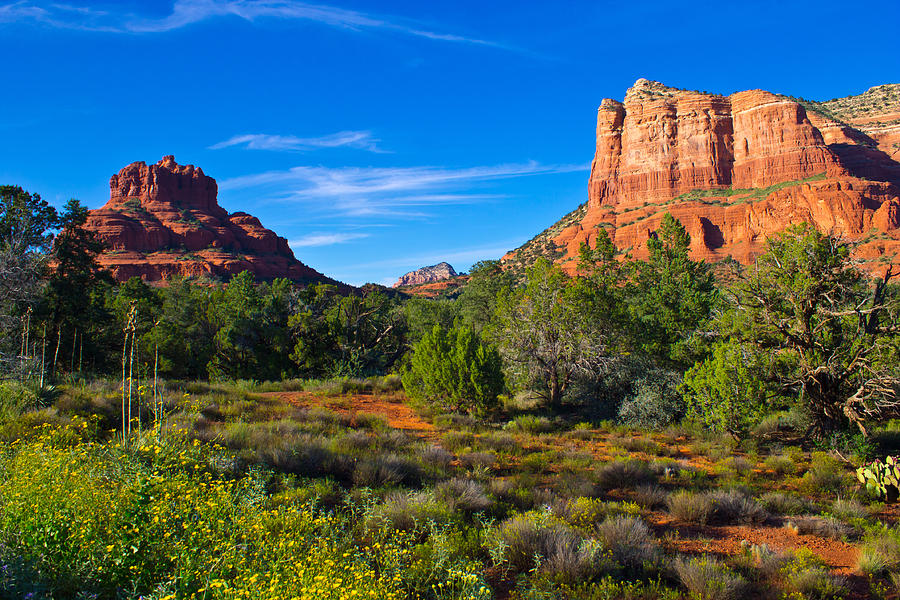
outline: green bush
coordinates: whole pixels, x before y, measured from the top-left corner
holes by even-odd
[[[14,419],[24,411],[38,404],[38,396],[25,386],[14,382],[4,382],[0,381],[0,424],[8,422]]]
[[[714,346],[711,358],[695,365],[685,373],[683,391],[688,410],[688,417],[697,421],[713,431],[743,434],[760,421],[766,414],[766,393],[761,378],[756,377],[752,371],[752,360],[740,345],[728,342],[723,342]]]
[[[634,392],[625,399],[619,408],[618,415],[618,421],[633,426],[645,428],[654,428],[663,427],[681,419],[685,413],[685,404],[679,391],[682,381],[679,373],[672,371],[658,368],[654,368],[634,383]]]
[[[402,376],[403,388],[412,397],[430,402],[455,411],[474,413],[483,413],[496,405],[498,395],[505,389],[499,353],[492,347],[482,342],[478,335],[468,328],[455,326],[447,331],[436,325],[430,333],[426,333],[413,349],[409,367]]]

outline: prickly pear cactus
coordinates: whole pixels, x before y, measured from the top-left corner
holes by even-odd
[[[857,479],[869,492],[889,500],[896,500],[900,491],[900,458],[889,456],[882,461],[876,460],[856,470]]]

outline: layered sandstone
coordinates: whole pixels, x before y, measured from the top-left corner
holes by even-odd
[[[437,264],[421,268],[402,275],[392,287],[411,286],[415,285],[430,284],[457,277],[458,274],[450,264],[446,262],[442,262]]]
[[[694,257],[717,261],[728,256],[747,263],[764,250],[764,239],[792,224],[805,221],[824,229],[862,242],[859,255],[878,265],[900,262],[896,254],[900,249],[900,165],[889,152],[892,128],[884,120],[894,112],[900,113],[900,94],[894,95],[895,105],[884,107],[884,93],[879,98],[880,113],[863,112],[854,119],[874,119],[879,124],[865,131],[819,104],[752,89],[727,96],[679,90],[641,79],[626,94],[623,102],[605,99],[598,110],[596,151],[590,174],[588,201],[577,222],[554,228],[552,240],[562,256],[553,256],[573,272],[581,243],[593,243],[598,226],[606,228],[618,248],[636,257],[646,256],[646,241],[653,234],[666,211],[680,220],[691,235]],[[511,266],[535,250],[527,245],[503,258]]]
[[[287,278],[299,283],[333,281],[295,259],[286,239],[263,227],[257,218],[243,212],[229,213],[217,204],[217,182],[192,165],[178,165],[172,156],[167,156],[152,166],[140,161],[129,165],[110,178],[110,199],[102,208],[90,211],[85,227],[96,232],[107,247],[98,260],[120,282],[136,276],[148,281],[158,281],[178,277],[209,277],[225,279],[247,269],[260,280]]]

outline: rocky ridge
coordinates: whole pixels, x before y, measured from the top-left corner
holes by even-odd
[[[437,264],[421,268],[402,275],[392,287],[397,288],[403,286],[409,286],[433,283],[457,277],[458,274],[450,264],[446,262],[442,262]]]
[[[110,178],[110,199],[102,208],[91,210],[85,227],[96,232],[107,247],[98,260],[120,282],[135,276],[151,282],[179,277],[227,279],[243,270],[250,270],[260,281],[283,277],[298,283],[335,282],[296,259],[284,238],[265,228],[256,217],[243,212],[229,213],[217,204],[217,182],[198,167],[177,164],[173,156],[166,156],[154,165],[135,161]]]
[[[605,98],[598,111],[595,156],[592,164],[586,208],[574,212],[524,246],[502,258],[512,268],[518,268],[536,254],[548,255],[574,273],[581,242],[593,244],[598,227],[606,228],[618,249],[639,258],[646,255],[646,243],[667,211],[680,220],[691,235],[693,257],[712,261],[731,257],[747,264],[763,251],[766,237],[802,220],[860,242],[857,254],[875,270],[900,262],[900,168],[894,147],[900,115],[900,85],[878,86],[861,95],[818,104],[754,89],[726,96],[676,89],[640,78],[627,92],[622,102]]]

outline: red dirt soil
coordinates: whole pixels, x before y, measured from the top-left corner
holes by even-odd
[[[438,438],[438,433],[434,426],[420,417],[413,408],[404,403],[404,395],[392,395],[348,394],[336,397],[332,396],[327,397],[310,392],[298,392],[272,392],[260,394],[261,396],[276,398],[301,408],[326,408],[340,414],[350,415],[363,414],[383,416],[390,427],[424,438]]]

